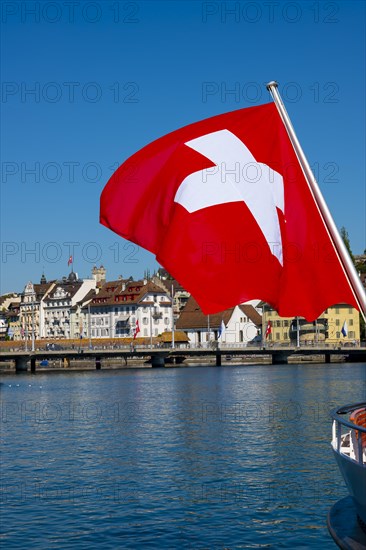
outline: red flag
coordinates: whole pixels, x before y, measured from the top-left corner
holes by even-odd
[[[136,324],[133,338],[135,339],[137,336],[137,335],[140,331],[139,325],[139,321],[137,319]]]
[[[70,254],[70,256],[68,260],[68,266],[70,266],[73,262],[73,258]]]
[[[156,254],[157,261],[194,296],[205,314],[215,313],[251,299],[260,299],[272,305],[281,316],[302,316],[313,321],[329,306],[340,302],[358,306],[312,194],[306,182],[274,102],[224,114],[184,127],[149,144],[124,162],[112,176],[102,193],[100,222],[122,236]]]
[[[266,340],[271,333],[272,332],[271,327],[271,323],[269,320],[268,322],[265,334]]]

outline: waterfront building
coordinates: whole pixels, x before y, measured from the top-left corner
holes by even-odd
[[[172,305],[169,293],[162,287],[148,280],[134,281],[131,278],[127,280],[122,279],[105,283],[89,304],[91,334],[91,338],[122,338],[133,337],[137,327],[139,328],[138,337],[154,337],[172,329]]]
[[[9,339],[14,340],[21,340],[21,331],[20,314],[19,316],[20,310],[20,302],[21,298],[15,295],[12,302],[8,306],[7,310],[5,314],[6,318],[7,330],[7,335]]]
[[[73,333],[75,333],[75,327],[72,328],[71,311],[73,307],[78,302],[90,291],[95,289],[96,283],[95,279],[89,279],[79,280],[73,270],[66,279],[66,277],[61,281],[57,281],[50,292],[43,298],[44,308],[44,322],[41,331],[41,337],[46,338],[71,338]]]
[[[70,309],[70,337],[73,339],[80,339],[87,338],[91,337],[90,328],[90,310],[89,305],[98,293],[99,291],[99,287],[92,289],[81,299],[76,302]]]
[[[225,327],[225,331],[220,340],[222,344],[239,344],[245,346],[250,342],[255,341],[260,333],[262,320],[259,307],[257,308],[258,301],[254,301],[236,306],[219,313],[211,315],[205,315],[194,298],[190,296],[189,300],[182,311],[176,324],[176,328],[185,332],[189,339],[191,345],[207,347],[217,340],[219,336],[220,327],[223,320]]]
[[[4,340],[6,336],[7,332],[7,325],[6,321],[5,314],[0,312],[0,340]]]
[[[40,284],[33,284],[31,281],[27,283],[22,294],[19,309],[19,313],[21,329],[21,339],[30,340],[35,340],[40,338],[43,336],[44,326],[44,300],[55,286],[55,281],[46,282],[44,276],[42,276]]]
[[[173,310],[175,319],[178,319],[180,313],[183,309],[187,303],[190,296],[190,293],[182,287],[182,286],[179,282],[168,275],[163,276],[163,274],[166,274],[165,270],[158,270],[157,274],[152,277],[152,282],[165,289],[168,294],[173,297]]]
[[[300,345],[328,345],[332,346],[337,345],[352,345],[359,344],[360,340],[360,324],[359,313],[356,309],[344,304],[340,304],[330,307],[322,313],[316,321],[312,322],[308,322],[303,318],[283,317],[279,316],[276,310],[267,304],[262,303],[263,314],[262,329],[262,334],[266,334],[266,328],[270,322],[271,330],[267,338],[263,337],[263,343],[267,342],[277,344],[297,344],[297,322],[299,325],[299,341]]]

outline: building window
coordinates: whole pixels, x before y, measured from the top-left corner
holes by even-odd
[[[352,314],[352,308],[349,308],[348,313],[351,314]]]
[[[339,314],[339,310],[338,306],[335,310],[335,313],[338,314]]]
[[[148,324],[148,319],[149,318],[145,317],[143,319],[143,324],[146,325]]]
[[[353,326],[353,319],[349,319],[349,325],[352,326]]]
[[[340,333],[338,330],[336,333],[336,338],[339,339],[340,337]]]
[[[147,336],[147,329],[145,328],[144,327],[143,332],[144,336]]]
[[[338,319],[336,319],[336,326],[340,326],[340,320]]]
[[[355,332],[353,331],[349,331],[349,338],[354,338],[355,336]]]

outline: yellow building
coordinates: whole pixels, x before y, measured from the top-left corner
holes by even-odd
[[[327,309],[324,313],[324,317],[328,319],[328,337],[326,340],[327,343],[332,344],[341,343],[342,345],[347,344],[351,345],[360,344],[360,314],[356,309],[345,304],[340,304]],[[346,336],[342,332],[342,328],[345,328]]]
[[[345,304],[340,304],[329,308],[315,321],[310,323],[301,317],[298,318],[299,326],[299,339],[301,345],[341,345],[352,346],[360,344],[360,322],[359,313],[356,309]],[[274,344],[297,344],[297,319],[292,317],[280,317],[276,311],[267,304],[262,304],[262,331],[265,336],[269,322],[270,324],[270,330],[267,339],[264,335],[264,341],[270,342]]]

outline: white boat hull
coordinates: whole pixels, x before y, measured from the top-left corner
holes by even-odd
[[[340,453],[333,447],[333,451],[338,465],[348,489],[349,493],[353,498],[356,510],[358,515],[366,526],[366,470],[365,466]]]

